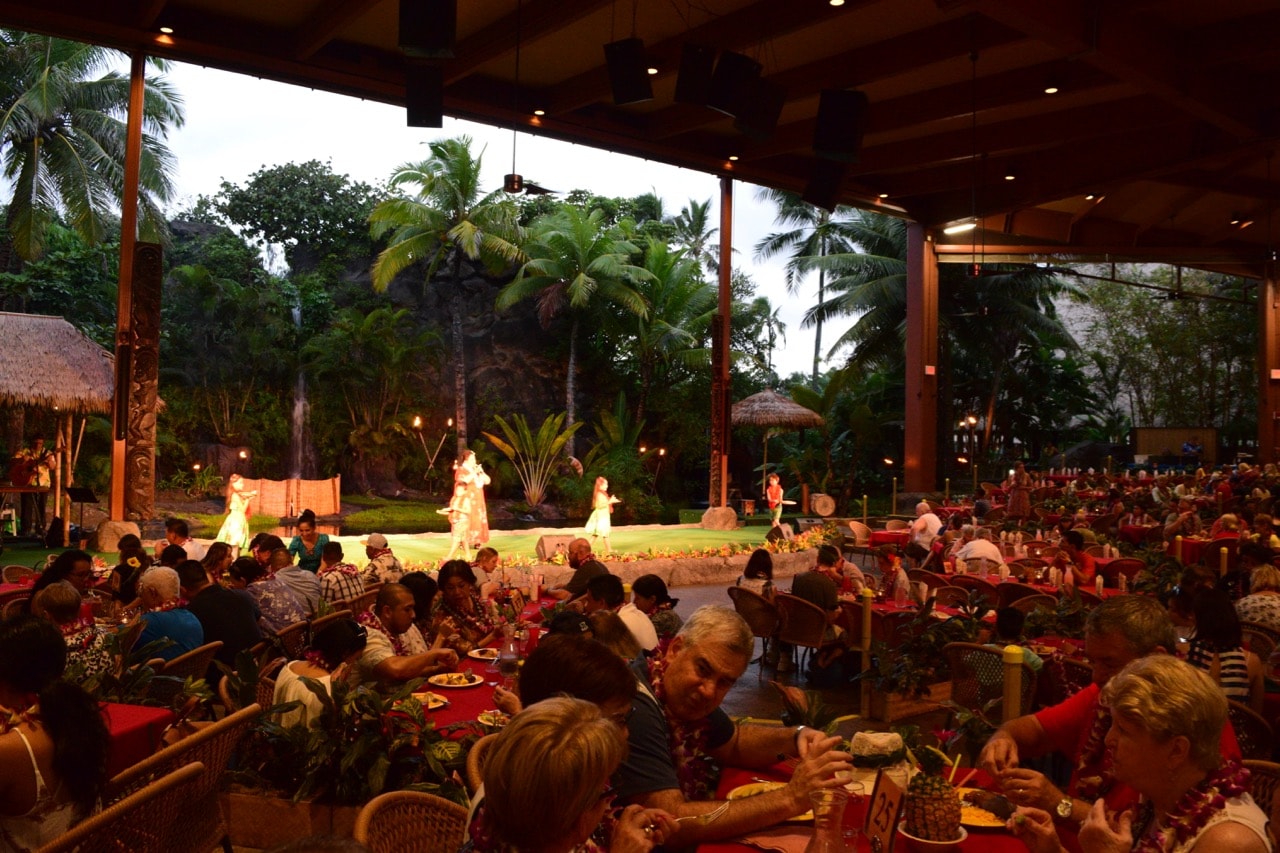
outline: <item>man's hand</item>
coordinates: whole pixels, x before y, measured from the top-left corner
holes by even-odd
[[[1043,774],[1030,770],[1013,767],[998,775],[998,780],[1007,799],[1017,805],[1036,808],[1052,812],[1065,797],[1064,793],[1050,782]]]
[[[667,812],[659,809],[646,809],[639,805],[634,804],[626,807],[619,818],[610,838],[610,850],[614,853],[645,853],[662,844],[674,834],[677,828],[674,817]]]
[[[1031,853],[1062,853],[1063,849],[1052,819],[1047,812],[1037,809],[1020,807],[1007,823],[1007,828],[1026,845]]]
[[[851,756],[834,748],[842,742],[840,737],[825,737],[821,732],[808,729],[801,732],[799,740],[799,751],[800,759],[787,786],[787,790],[797,806],[797,815],[810,809],[809,795],[812,791],[842,786],[844,781],[836,777],[837,772],[852,773]]]
[[[979,757],[979,766],[993,775],[998,775],[1009,769],[1016,768],[1019,763],[1018,745],[1010,735],[998,729],[988,741],[984,747]]]
[[[446,648],[432,650],[426,653],[428,661],[433,665],[437,665],[451,668],[456,666],[459,659],[457,653],[452,649]]]
[[[1127,810],[1118,815],[1108,814],[1103,800],[1099,799],[1094,804],[1080,830],[1079,837],[1082,847],[1094,853],[1124,853],[1131,850],[1133,845],[1132,828],[1132,814]]]

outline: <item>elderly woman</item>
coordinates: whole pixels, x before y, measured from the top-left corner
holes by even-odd
[[[560,696],[539,702],[516,716],[497,738],[484,767],[485,802],[472,825],[468,849],[481,853],[492,851],[540,853],[589,853],[606,849],[616,853],[645,853],[661,843],[675,829],[671,816],[664,811],[632,805],[619,812],[612,812],[613,791],[609,780],[627,752],[624,730],[604,715],[594,703]]]
[[[139,618],[145,624],[136,644],[137,649],[157,640],[170,640],[168,646],[156,652],[156,656],[168,661],[197,648],[204,643],[203,628],[197,617],[187,609],[180,607],[180,582],[177,572],[172,568],[157,566],[148,570],[139,581],[139,597],[145,610]]]
[[[109,734],[95,700],[78,685],[61,679],[66,662],[66,646],[58,630],[50,623],[34,616],[20,616],[0,624],[0,849],[17,851],[36,850],[56,838],[95,809],[104,780]]]
[[[78,590],[67,581],[60,581],[49,586],[34,596],[31,605],[32,613],[48,620],[57,626],[67,646],[67,668],[69,677],[77,679],[103,675],[115,669],[115,659],[109,648],[106,635],[93,620],[82,615],[82,599]]]
[[[495,618],[488,613],[481,602],[475,584],[475,576],[468,564],[461,560],[450,560],[443,565],[438,575],[439,595],[433,607],[432,629],[435,636],[445,635],[448,646],[463,655],[476,648],[486,646],[494,640],[497,634],[498,624]]]
[[[1101,701],[1111,712],[1113,721],[1104,743],[1112,756],[1114,777],[1142,793],[1144,802],[1135,810],[1109,815],[1102,800],[1097,801],[1080,829],[1079,840],[1083,853],[1108,853],[1133,850],[1145,853],[1208,853],[1231,850],[1235,853],[1269,853],[1272,849],[1267,834],[1267,816],[1247,794],[1249,774],[1235,761],[1221,761],[1220,739],[1227,715],[1226,699],[1208,675],[1168,655],[1151,655],[1131,662],[1104,687]],[[1049,813],[1021,806],[1008,825],[1036,853],[1058,853],[1063,850]]]
[[[1268,564],[1259,566],[1253,570],[1250,583],[1250,594],[1238,600],[1235,604],[1236,611],[1241,621],[1256,623],[1273,630],[1280,631],[1280,569]]]

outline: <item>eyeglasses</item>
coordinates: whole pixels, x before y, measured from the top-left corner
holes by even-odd
[[[629,708],[626,712],[611,714],[608,718],[609,720],[620,727],[626,728],[634,712],[634,708]]]

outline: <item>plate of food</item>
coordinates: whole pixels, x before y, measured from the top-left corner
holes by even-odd
[[[448,701],[443,696],[427,691],[413,693],[414,697],[420,701],[427,710],[434,710],[449,705]]]
[[[475,686],[483,682],[482,677],[469,672],[443,673],[431,676],[427,679],[429,684],[443,688],[463,688]]]
[[[494,648],[487,648],[482,648],[474,649],[468,652],[468,657],[478,660],[489,662],[495,661],[499,655],[499,650]]]
[[[730,790],[727,795],[728,800],[742,799],[754,796],[785,787],[786,783],[780,782],[760,781],[742,785]],[[790,821],[812,821],[814,817],[812,810],[788,819]]]
[[[485,726],[493,728],[503,728],[510,720],[510,716],[496,709],[481,711],[477,716],[477,721]]]
[[[965,826],[979,828],[1005,828],[1007,819],[1013,814],[1015,807],[1003,796],[977,788],[962,787],[955,789],[962,806],[961,824]]]

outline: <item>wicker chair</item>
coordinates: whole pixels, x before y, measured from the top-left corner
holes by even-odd
[[[83,821],[66,833],[38,849],[37,853],[117,853],[124,850],[133,853],[166,853],[177,848],[171,846],[171,833],[188,820],[188,796],[206,769],[198,761],[173,771]]]
[[[981,712],[992,700],[1002,700],[1004,695],[1004,666],[1002,650],[971,643],[949,643],[942,649],[947,658],[951,672],[952,700],[963,707]],[[1031,710],[1036,686],[1036,673],[1024,661],[1021,666],[1021,683],[1018,709],[1009,709],[1009,717],[1025,714]]]
[[[279,671],[287,662],[284,657],[279,657],[260,667],[258,679],[255,686],[255,702],[264,709],[274,706],[274,694],[276,677]],[[233,694],[231,689],[229,676],[225,676],[219,681],[218,690],[220,700],[229,713],[236,711],[243,707],[240,697]]]
[[[1242,635],[1245,647],[1258,656],[1265,666],[1269,662],[1276,649],[1276,640],[1268,634],[1246,627],[1247,623],[1242,626]]]
[[[34,569],[26,566],[11,564],[4,567],[0,572],[0,576],[4,583],[19,583],[25,578],[34,576],[37,574]]]
[[[379,584],[377,589],[373,589],[367,588],[365,592],[359,595],[345,601],[339,602],[339,606],[355,614],[360,614],[373,608],[376,601],[381,584]]]
[[[283,628],[270,637],[277,650],[291,660],[299,660],[304,657],[308,647],[309,641],[308,633],[310,624],[306,621],[300,621]]]
[[[217,652],[223,644],[220,640],[196,648],[159,666],[153,679],[148,686],[147,697],[167,707],[171,705],[182,689],[184,681],[188,678],[204,678]]]
[[[140,619],[136,619],[121,629],[117,635],[119,647],[124,658],[127,658],[137,641],[145,627],[145,623]]]
[[[949,578],[951,585],[980,593],[986,598],[988,604],[994,607],[999,599],[998,589],[996,585],[980,578],[969,575],[956,575]]]
[[[1240,702],[1228,700],[1228,718],[1234,730],[1244,759],[1268,761],[1272,759],[1273,733],[1271,725],[1259,714]]]
[[[353,618],[353,611],[345,609],[339,609],[317,618],[310,621],[309,625],[308,640],[308,646],[319,630],[334,622]]]
[[[1092,589],[1083,587],[1077,587],[1076,591],[1084,605],[1090,608],[1096,607],[1102,603],[1103,599],[1099,596]]]
[[[1280,632],[1269,626],[1261,623],[1246,621],[1241,621],[1242,628],[1265,634],[1270,637],[1280,646]]]
[[[30,599],[30,595],[19,595],[21,596],[11,597],[4,601],[0,606],[0,620],[7,620],[16,616],[20,615],[27,610]]]
[[[463,842],[468,812],[466,808],[431,794],[407,791],[397,791],[379,795],[362,808],[357,819],[354,831],[355,840],[365,845],[371,853],[400,853],[407,850],[440,851],[456,850]]]
[[[480,738],[473,745],[466,759],[466,779],[469,790],[473,795],[483,782],[483,771],[488,752],[495,742],[498,736],[497,734],[491,734]]]
[[[967,605],[969,601],[969,590],[956,586],[939,586],[932,590],[935,600],[935,606],[948,607],[962,607]]]
[[[1250,794],[1257,804],[1270,818],[1271,827],[1270,831],[1273,835],[1280,827],[1280,764],[1269,761],[1246,760],[1242,763],[1250,772]]]
[[[885,524],[885,530],[894,531],[908,530],[911,525],[906,521],[899,519],[890,519]]]
[[[949,578],[935,572],[922,569],[910,569],[907,573],[908,579],[913,582],[919,582],[924,584],[931,589],[933,589],[949,585]]]
[[[909,638],[912,628],[912,624],[918,614],[914,611],[908,610],[885,612],[872,610],[872,638],[893,645]]]
[[[222,778],[238,745],[261,714],[260,706],[253,704],[201,729],[116,775],[104,788],[104,801],[113,802],[129,796],[163,775],[194,761],[204,769],[195,784],[183,794],[184,810],[182,819],[171,823],[167,850],[205,853],[220,844],[230,853],[229,816],[221,810],[219,795]]]
[[[818,606],[806,600],[790,594],[780,593],[774,598],[782,622],[777,634],[778,641],[806,649],[817,650],[824,646],[828,624],[827,614]],[[803,671],[803,657],[799,669]]]
[[[1057,606],[1058,602],[1054,596],[1045,594],[1037,593],[1036,595],[1024,597],[1016,600],[1009,605],[1021,611],[1025,614],[1029,614],[1040,608],[1045,608],[1053,611]]]
[[[859,564],[865,566],[866,558],[875,553],[870,544],[871,529],[867,525],[852,519],[849,523],[850,529],[854,536],[854,541],[850,547],[851,551],[859,555]]]
[[[1001,608],[1006,607],[1021,599],[1041,594],[1037,588],[1029,585],[1012,581],[999,584],[997,592],[997,606]]]
[[[732,601],[736,612],[747,622],[754,636],[762,639],[762,652],[759,660],[759,677],[761,681],[770,641],[776,637],[782,619],[776,606],[758,593],[738,586],[728,587],[728,594]]]
[[[1029,558],[1040,558],[1043,552],[1051,547],[1048,542],[1041,540],[1031,540],[1023,543],[1026,553]]]

